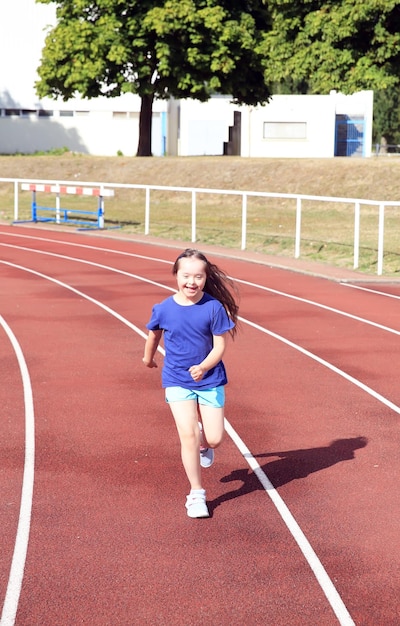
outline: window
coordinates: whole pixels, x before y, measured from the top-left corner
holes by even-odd
[[[139,113],[138,112],[114,111],[112,114],[114,119],[138,119],[139,115]],[[152,114],[155,115],[157,114]]]
[[[47,110],[39,109],[38,112],[38,116],[41,117],[52,117],[54,113],[52,110]]]
[[[264,122],[263,129],[263,138],[266,139],[307,139],[307,122]]]
[[[35,115],[35,117],[37,113],[36,109],[32,110],[28,109],[22,109],[20,113],[21,117],[28,117],[32,115]]]
[[[60,110],[60,117],[73,117],[74,113],[74,111],[68,110]]]

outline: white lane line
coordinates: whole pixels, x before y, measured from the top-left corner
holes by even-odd
[[[400,414],[400,407],[371,388],[357,379],[318,356],[312,353],[306,349],[292,342],[284,337],[273,332],[255,323],[240,317],[240,321],[284,343],[290,347],[300,352],[306,356],[314,360],[360,388],[380,402],[399,414]]]
[[[353,626],[353,622],[344,604],[320,561],[287,507],[253,456],[234,430],[230,423],[225,419],[228,433],[253,470],[275,505],[284,522],[292,535],[314,574],[323,592],[342,626]],[[10,262],[0,261],[4,264],[40,277],[69,290],[103,309],[137,333],[146,340],[147,334],[142,331],[111,308],[69,285],[59,280],[36,271]],[[159,351],[164,354],[164,350],[159,346]]]
[[[282,336],[275,333],[247,319],[240,317],[240,321],[284,343],[333,371],[359,387],[396,412],[400,413],[399,407],[386,398],[363,383],[335,366]],[[175,292],[176,290],[165,285],[138,275],[101,264],[95,262],[59,254],[30,249],[18,246],[15,248],[27,250],[39,254],[48,255],[97,267],[151,284],[165,290]],[[239,281],[258,288],[277,293],[280,295],[302,301],[343,315],[371,325],[388,332],[398,335],[400,335],[400,332],[388,327],[373,323],[368,320],[354,316],[326,306],[294,296],[245,281]],[[8,244],[0,244],[5,246],[14,248],[15,246]],[[4,261],[0,261],[5,264],[12,265],[14,264]],[[47,277],[48,281],[53,279]]]
[[[10,237],[41,241],[74,247],[111,253],[119,255],[153,261],[164,264],[173,265],[173,261],[162,259],[158,257],[153,257],[145,255],[91,245],[78,243],[70,241],[58,240],[46,237],[42,237],[6,232],[0,230],[0,234]],[[261,289],[270,291],[282,296],[299,300],[310,304],[314,306],[318,306],[345,315],[347,315],[341,311],[333,308],[327,307],[314,301],[303,299],[299,297],[254,283],[239,279],[233,277],[233,280]],[[395,295],[345,282],[339,282],[340,285],[373,293],[397,299],[400,299],[400,296]],[[35,252],[41,252],[30,248],[25,248],[21,246],[15,246],[1,242],[0,245],[24,249]],[[147,245],[147,242],[139,242],[137,241],[132,243]],[[373,276],[370,281],[373,282]],[[357,318],[363,321],[363,318]]]
[[[23,386],[25,413],[25,454],[20,509],[15,544],[6,593],[0,622],[0,626],[14,626],[24,573],[30,529],[33,495],[35,452],[35,425],[33,397],[29,373],[22,350],[14,334],[2,316],[0,314],[0,324],[5,331],[13,347],[19,365]]]
[[[245,318],[239,317],[240,321],[284,343],[314,360],[348,380],[396,412],[400,414],[400,408],[389,400],[360,381],[328,362],[282,336],[275,333]],[[46,252],[38,250],[33,250],[34,253],[53,256],[67,260],[69,260],[104,269],[130,277],[140,281],[148,283],[168,291],[175,292],[176,290],[157,282],[129,272],[101,264],[95,262],[59,254]],[[379,329],[399,335],[400,331],[397,331],[388,327],[373,323],[368,320],[354,316],[326,306],[294,296],[245,281],[239,281],[258,288],[277,293],[286,297],[306,302],[322,308],[331,310],[335,312],[379,328]],[[32,252],[31,249],[17,246],[17,249],[25,249]],[[13,266],[14,264],[4,261],[0,261],[2,263]],[[0,244],[5,246],[14,248],[14,245],[4,244]],[[44,275],[38,274],[50,280],[56,280]],[[104,308],[107,306],[97,303]]]
[[[397,413],[400,413],[399,407],[392,402],[349,374],[331,364],[311,352],[280,335],[244,318],[240,317],[240,321],[284,343],[314,360],[353,383],[390,408]],[[33,250],[17,245],[17,249],[27,250],[38,254],[42,254],[80,263],[96,267],[142,281],[168,291],[175,292],[176,290],[170,287],[136,274],[117,269],[107,265],[51,252],[47,252],[39,250]],[[370,325],[394,334],[400,335],[400,331],[375,323],[363,318],[351,315],[318,303],[295,296],[246,281],[239,280],[239,282],[297,300],[320,307]],[[0,262],[10,266],[14,264],[6,261],[0,261]],[[15,248],[10,244],[2,244],[8,247]],[[48,277],[45,277],[49,280],[55,280]],[[99,306],[105,306],[100,303]]]
[[[42,237],[40,237],[0,231],[0,234],[11,237],[27,239],[31,240],[44,241],[44,242],[68,246],[82,248],[89,250],[94,250],[130,257],[140,258],[141,259],[155,261],[161,263],[172,265],[173,262],[155,257],[148,256],[107,248],[85,244]],[[30,248],[26,248],[27,250],[36,251]],[[3,243],[0,245],[9,245]],[[144,245],[149,245],[144,242]],[[138,244],[140,242],[134,242]]]
[[[0,263],[37,276],[49,281],[78,295],[98,306],[123,323],[133,330],[145,339],[147,338],[147,333],[144,332],[108,306],[75,288],[59,280],[32,269],[13,263],[6,261],[0,260]]]
[[[394,334],[400,335],[400,331],[391,328],[369,320],[326,305],[290,294],[254,283],[236,278],[233,278],[234,281],[240,283],[278,295],[283,297],[301,302],[349,318]],[[342,285],[348,285],[345,283],[339,283]]]
[[[76,262],[87,265],[92,266],[123,275],[139,280],[142,282],[146,282],[161,288],[166,289],[165,285],[156,282],[138,275],[106,265],[91,261],[87,260],[60,254],[56,253],[46,252],[48,251],[35,250],[21,246],[16,246],[9,244],[4,244],[0,243],[1,246],[15,248],[15,249],[27,251],[42,255],[54,257],[62,259]],[[172,288],[171,291],[175,291]]]
[[[389,293],[374,289],[351,284],[349,283],[339,283],[343,286],[359,290],[390,298],[396,299],[400,299],[400,295],[391,294]]]
[[[234,281],[243,284],[287,298],[301,302],[348,318],[396,335],[400,336],[400,331],[374,322],[365,318],[360,317],[326,305],[277,290],[265,286],[233,277],[229,277]],[[143,282],[146,282],[165,289],[165,288],[176,291],[161,284],[138,275],[106,265],[87,260],[51,252],[33,249],[23,246],[17,246],[0,242],[0,246],[31,252],[42,255],[55,257],[101,268],[102,269],[137,279]],[[145,257],[141,255],[129,254],[131,256],[136,256],[142,259],[156,261],[159,259],[149,257]],[[160,260],[163,263],[167,263],[172,265],[172,262]],[[93,249],[100,250],[104,249],[94,247]],[[80,247],[88,247],[82,245]],[[346,285],[344,282],[340,284]]]
[[[397,413],[400,413],[400,408],[395,404],[354,377],[314,354],[302,347],[254,322],[239,316],[240,321],[282,342],[300,352],[338,374],[363,390],[390,408]],[[58,254],[34,250],[35,253],[53,256],[60,258],[98,267],[136,279],[153,285],[168,291],[175,292],[176,290],[157,282],[132,273],[94,262]],[[27,271],[31,271],[49,280],[58,281],[45,275],[39,273],[5,261],[0,261],[1,263],[21,268]],[[360,321],[364,321],[394,334],[400,334],[399,331],[386,327],[379,326],[361,318],[355,318]],[[92,301],[107,310],[107,306],[94,300]],[[62,283],[59,283],[78,293],[80,293],[73,288]],[[254,284],[252,286],[268,289]],[[282,293],[288,297],[299,298]],[[354,317],[348,314],[344,314],[349,317]],[[323,308],[329,308],[322,305]],[[134,327],[136,333],[138,330]],[[32,251],[29,247],[27,250]],[[246,284],[252,285],[251,282]]]
[[[344,603],[311,545],[285,503],[270,481],[261,467],[237,433],[225,417],[225,429],[255,474],[283,520],[313,572],[316,579],[325,595],[341,626],[354,626],[354,622]]]

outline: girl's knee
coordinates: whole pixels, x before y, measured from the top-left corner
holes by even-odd
[[[182,447],[189,448],[195,447],[199,447],[200,443],[200,433],[195,430],[182,430],[181,428],[178,432],[180,440]]]
[[[216,448],[220,446],[224,438],[224,431],[220,433],[210,433],[207,437],[207,442],[208,446],[212,448]]]

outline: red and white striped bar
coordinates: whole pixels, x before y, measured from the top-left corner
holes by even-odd
[[[41,192],[63,194],[78,195],[104,197],[110,197],[114,196],[114,190],[110,189],[78,186],[72,186],[44,184],[21,183],[21,190]]]

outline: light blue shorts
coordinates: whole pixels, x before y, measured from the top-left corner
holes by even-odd
[[[176,386],[165,388],[165,396],[167,404],[168,403],[189,400],[194,400],[199,404],[216,408],[220,408],[224,407],[225,401],[225,390],[223,385],[205,390],[191,390]]]

